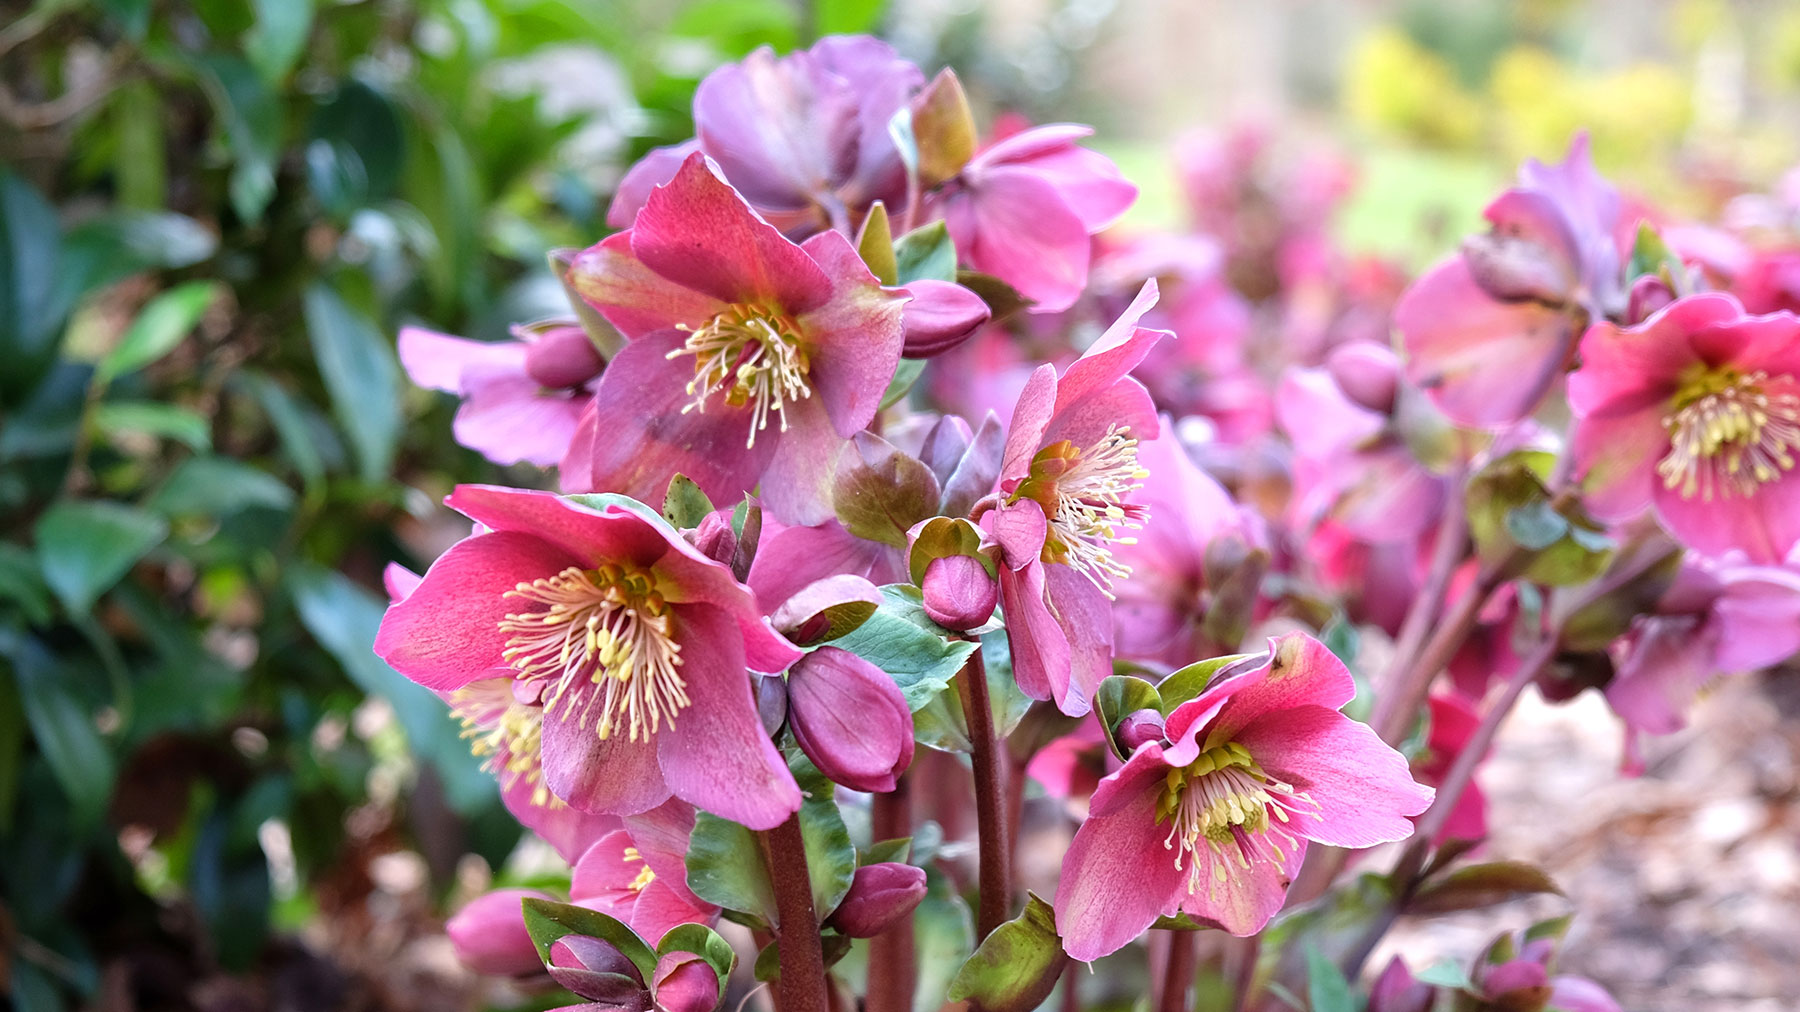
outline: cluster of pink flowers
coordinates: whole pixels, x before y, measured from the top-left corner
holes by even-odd
[[[1420,848],[1481,838],[1487,822],[1472,770],[1518,690],[1533,680],[1555,699],[1596,685],[1635,734],[1673,731],[1689,699],[1715,675],[1776,664],[1800,646],[1800,230],[1783,247],[1742,232],[1639,228],[1578,139],[1561,165],[1530,164],[1485,213],[1490,228],[1408,286],[1396,266],[1339,252],[1327,227],[1352,178],[1336,159],[1278,159],[1269,138],[1245,131],[1183,147],[1196,228],[1184,234],[1104,234],[1137,194],[1078,126],[1038,126],[983,140],[954,73],[933,77],[871,38],[831,38],[782,57],[762,50],[707,77],[695,97],[696,138],[650,154],[626,174],[607,219],[619,232],[555,257],[576,313],[486,344],[409,328],[399,342],[414,382],[461,397],[454,436],[498,464],[555,465],[559,491],[461,485],[446,500],[476,527],[419,577],[397,570],[375,650],[395,669],[446,698],[520,819],[573,864],[567,896],[587,927],[550,936],[526,915],[551,895],[496,891],[451,921],[457,951],[479,972],[548,975],[597,1007],[714,1009],[730,976],[708,929],[724,914],[779,942],[783,994],[800,994],[801,936],[910,938],[913,906],[974,877],[949,854],[862,862],[796,926],[792,906],[740,909],[715,875],[719,840],[761,840],[740,872],[781,900],[783,829],[805,824],[812,876],[826,866],[819,820],[843,828],[889,819],[909,790],[963,805],[968,791],[908,774],[957,750],[972,754],[983,934],[1020,908],[1007,868],[1007,775],[1036,777],[1079,820],[1044,920],[1017,919],[1080,962],[1111,955],[1156,927],[1256,935],[1290,903],[1322,892],[1348,851],[1409,839],[1395,874],[1421,875]],[[1504,1008],[1521,986],[1605,1009],[1589,982],[1552,987],[1541,947],[1482,971],[1465,994]],[[1383,976],[1371,1008],[1423,1008],[1403,967]],[[982,995],[977,953],[951,996]]]

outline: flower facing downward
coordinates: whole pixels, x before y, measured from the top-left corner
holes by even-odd
[[[1412,828],[1407,817],[1425,810],[1433,791],[1412,781],[1405,760],[1370,730],[1337,712],[1355,694],[1351,674],[1321,643],[1301,633],[1271,641],[1268,656],[1241,660],[1197,697],[1181,703],[1169,713],[1161,739],[1142,742],[1121,769],[1102,780],[1067,855],[1055,902],[1058,929],[1070,956],[1086,962],[1115,951],[1163,917],[1181,912],[1241,936],[1257,932],[1280,907],[1309,841],[1356,848],[1407,838]]]
[[[542,786],[578,810],[617,815],[636,815],[675,797],[756,829],[776,825],[799,806],[799,790],[756,716],[748,670],[782,671],[800,655],[763,621],[750,590],[648,511],[625,500],[603,501],[597,508],[546,493],[463,485],[447,501],[486,528],[444,553],[409,597],[391,606],[377,637],[376,651],[398,671],[457,702],[478,728],[477,746],[501,772],[519,766],[513,781],[537,789],[526,764],[534,738],[542,758]],[[510,685],[489,685],[502,672]]]

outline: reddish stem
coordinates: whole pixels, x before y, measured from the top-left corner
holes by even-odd
[[[778,922],[776,926],[780,972],[776,987],[779,1012],[829,1012],[826,977],[817,916],[813,902],[803,838],[797,814],[775,828],[757,834],[774,889]]]
[[[911,1012],[915,995],[917,970],[914,920],[910,914],[892,927],[869,941],[869,965],[865,1012]],[[871,806],[872,836],[875,842],[909,836],[913,833],[909,774],[902,773],[893,792],[873,795]]]
[[[1010,845],[1006,814],[1005,770],[996,737],[982,654],[977,648],[956,678],[971,743],[971,761],[976,799],[979,848],[979,897],[977,917],[977,940],[984,938],[1008,919],[1011,900]]]

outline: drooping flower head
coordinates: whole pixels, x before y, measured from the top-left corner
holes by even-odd
[[[1139,439],[1154,439],[1159,431],[1155,409],[1145,388],[1127,375],[1166,333],[1136,326],[1138,318],[1156,301],[1156,286],[1151,281],[1123,316],[1059,377],[1050,364],[1036,369],[1015,407],[1002,458],[998,493],[980,509],[979,521],[1001,547],[1000,588],[1002,606],[1007,615],[1019,687],[1035,699],[1054,699],[1063,712],[1077,716],[1089,711],[1092,693],[1111,668],[1111,600],[1115,581],[1130,574],[1112,550],[1145,522],[1146,508],[1130,499],[1145,475],[1136,457]]]
[[[410,378],[418,385],[459,395],[464,401],[457,411],[453,431],[457,442],[502,465],[525,461],[544,468],[559,463],[567,450],[605,364],[600,353],[579,324],[571,320],[513,326],[511,341],[493,342],[471,341],[415,327],[401,328],[397,353]]]
[[[1715,557],[1737,548],[1759,563],[1779,562],[1800,539],[1800,336],[1800,318],[1788,312],[1750,317],[1729,294],[1708,293],[1682,298],[1636,327],[1596,324],[1581,341],[1582,365],[1569,378],[1569,400],[1576,419],[1572,445],[1579,471],[1586,476],[1587,506],[1603,519],[1621,519],[1650,504],[1668,531],[1693,549]]]
[[[570,490],[605,490],[656,502],[676,472],[690,476],[714,501],[733,501],[762,481],[764,505],[785,521],[811,525],[829,517],[829,479],[843,442],[871,421],[899,361],[903,340],[901,311],[906,295],[881,287],[842,234],[827,230],[798,245],[783,237],[696,155],[690,155],[669,183],[653,190],[630,230],[610,237],[575,258],[570,281],[629,341],[602,379],[579,442],[591,455],[582,474],[566,466],[563,485]]]
[[[692,807],[674,798],[646,813],[625,818],[624,827],[598,839],[575,861],[570,888],[571,901],[617,918],[647,940],[659,941],[667,931],[683,923],[714,923],[720,909],[696,897],[687,885],[684,860],[695,819]]]
[[[757,720],[748,669],[779,671],[799,654],[765,623],[750,591],[644,508],[615,499],[590,506],[548,493],[462,485],[446,501],[487,529],[460,542],[436,561],[412,595],[390,607],[376,639],[376,652],[402,674],[438,692],[452,692],[500,672],[509,672],[513,699],[540,706],[543,782],[553,794],[580,810],[625,815],[647,811],[673,795],[716,814],[760,829],[776,825],[799,806],[799,789]]]
[[[1270,653],[1226,668],[1224,677],[1169,712],[1161,740],[1141,743],[1122,769],[1103,779],[1067,855],[1055,900],[1057,926],[1069,955],[1087,962],[1121,948],[1161,917],[1181,912],[1239,935],[1254,934],[1278,911],[1309,841],[1354,849],[1406,838],[1413,829],[1407,818],[1424,810],[1434,793],[1412,781],[1405,759],[1366,727],[1337,712],[1356,691],[1349,670],[1318,641],[1299,633],[1270,641]]]

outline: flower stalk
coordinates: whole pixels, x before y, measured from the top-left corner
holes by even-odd
[[[797,814],[774,828],[757,834],[774,889],[778,922],[776,927],[780,972],[776,987],[779,1012],[828,1012],[829,1003],[818,919],[813,902],[804,841]]]
[[[983,939],[1008,919],[1011,895],[1010,840],[1007,824],[1006,776],[996,736],[983,658],[979,649],[972,654],[956,679],[971,744],[971,761],[976,799],[979,848],[977,939]]]
[[[866,1012],[908,1012],[912,1009],[917,983],[916,943],[914,918],[909,914],[886,931],[869,940],[869,960],[868,983],[865,1006]],[[897,779],[894,791],[873,794],[871,804],[872,836],[877,841],[910,836],[912,832],[910,777],[903,772]]]

